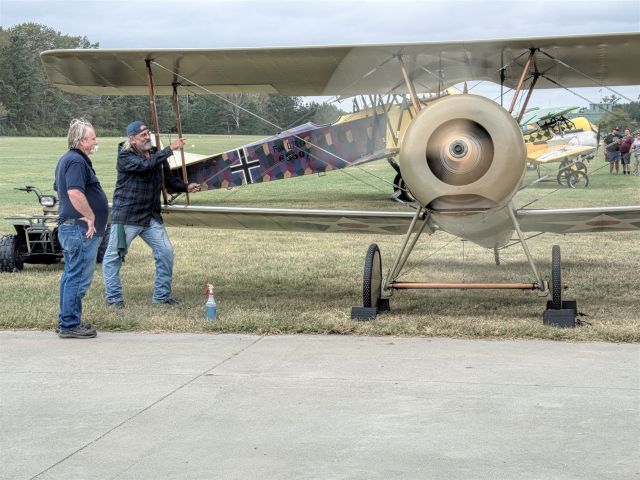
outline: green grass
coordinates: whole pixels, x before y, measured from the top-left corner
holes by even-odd
[[[569,286],[565,296],[576,299],[590,325],[564,330],[541,325],[545,299],[526,291],[399,291],[391,298],[391,311],[366,324],[349,320],[350,307],[361,303],[364,254],[369,243],[379,243],[386,272],[402,240],[395,236],[290,233],[172,228],[168,230],[175,249],[174,294],[184,302],[178,307],[155,307],[150,304],[154,268],[149,248],[140,240],[134,241],[121,274],[127,302],[127,310],[109,310],[105,304],[100,266],[84,303],[86,320],[103,330],[121,330],[274,333],[344,333],[366,335],[422,335],[495,338],[533,338],[640,342],[639,288],[640,252],[637,232],[579,235],[542,235],[528,243],[543,275],[549,277],[551,245],[556,243],[562,246],[563,279]],[[191,197],[194,204],[282,207],[330,207],[360,209],[403,209],[407,207],[388,200],[394,171],[383,160],[358,168],[229,190],[203,192]],[[422,239],[409,261],[403,279],[411,281],[529,281],[532,275],[520,248],[505,249],[500,268],[493,263],[493,253],[441,233]],[[50,192],[56,160],[66,149],[65,138],[0,138],[0,199],[1,233],[12,233],[12,226],[3,218],[10,214],[40,211],[34,195],[13,190],[28,183]],[[50,329],[56,324],[58,284],[63,265],[26,265],[22,273],[0,274],[1,328]],[[531,206],[542,208],[640,204],[640,178],[609,174],[600,158],[589,165],[591,184],[586,190],[557,189],[556,182],[544,182],[517,194],[516,206],[541,198]],[[116,138],[102,138],[98,152],[92,156],[96,171],[110,197],[115,181]],[[211,154],[254,140],[258,137],[194,136],[187,141],[188,151]],[[214,283],[220,318],[215,322],[204,321],[205,283]],[[527,172],[527,181],[535,180],[535,172]]]

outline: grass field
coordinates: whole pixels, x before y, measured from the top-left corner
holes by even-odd
[[[545,300],[528,291],[397,291],[391,299],[391,310],[370,323],[350,321],[350,307],[361,304],[364,255],[370,242],[380,244],[385,272],[400,246],[400,236],[313,234],[172,228],[168,230],[175,248],[174,295],[183,301],[179,307],[155,307],[150,304],[154,268],[149,248],[139,239],[134,242],[121,272],[128,309],[120,311],[109,310],[105,304],[100,266],[84,303],[86,320],[103,330],[281,333],[345,333],[369,335],[424,335],[496,338],[535,338],[640,342],[640,274],[640,245],[638,233],[539,236],[528,243],[544,277],[550,276],[551,244],[562,245],[563,281],[569,285],[566,298],[576,298],[590,325],[564,330],[541,325]],[[393,172],[384,160],[353,169],[237,189],[205,192],[191,196],[194,204],[284,207],[330,207],[360,209],[403,209],[407,207],[388,200]],[[442,233],[421,240],[402,278],[409,281],[530,281],[532,276],[521,248],[503,250],[500,267],[494,265],[493,253]],[[50,192],[55,164],[67,145],[63,138],[0,138],[0,199],[1,234],[14,232],[4,217],[13,213],[40,212],[35,196],[13,189],[29,184]],[[0,274],[0,328],[52,329],[56,323],[59,278],[63,265],[26,265],[22,272]],[[566,207],[640,204],[640,177],[608,174],[600,157],[590,163],[591,183],[587,189],[559,189],[555,182],[543,182],[516,195],[517,207],[533,201],[536,207]],[[92,157],[98,175],[110,198],[115,181],[115,154],[118,138],[99,138],[100,148]],[[215,153],[247,142],[257,137],[195,136],[188,138],[188,150],[197,153]],[[220,319],[208,323],[204,318],[204,284],[214,283]],[[527,172],[527,182],[535,179],[535,172]]]

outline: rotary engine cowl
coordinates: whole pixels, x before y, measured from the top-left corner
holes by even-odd
[[[491,100],[475,95],[462,94],[443,98],[422,109],[408,128],[403,138],[400,156],[400,167],[402,176],[414,198],[427,208],[438,211],[458,211],[483,210],[496,207],[508,201],[515,193],[525,173],[526,152],[520,128],[508,112]]]

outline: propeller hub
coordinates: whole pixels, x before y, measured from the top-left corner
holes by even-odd
[[[490,167],[493,156],[493,144],[486,130],[476,122],[466,119],[454,119],[444,123],[437,128],[426,145],[426,160],[430,169],[439,180],[451,185],[467,185],[481,178]]]
[[[456,140],[450,144],[449,149],[450,156],[456,159],[463,158],[466,154],[468,150],[468,147],[464,140]]]

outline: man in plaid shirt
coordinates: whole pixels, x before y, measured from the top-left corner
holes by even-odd
[[[119,275],[126,251],[134,239],[139,236],[151,247],[155,263],[155,277],[152,304],[175,304],[178,302],[171,295],[171,290],[173,263],[173,249],[163,224],[160,197],[163,174],[167,190],[171,193],[200,191],[200,185],[196,183],[187,184],[171,173],[167,158],[173,155],[173,151],[183,147],[185,139],[180,137],[169,146],[159,151],[153,150],[149,129],[143,121],[135,121],[127,126],[128,139],[123,143],[118,155],[117,168],[118,175],[113,197],[111,219],[112,223],[108,246],[103,259],[103,273],[106,297],[109,304],[117,308],[124,308],[124,298]]]

